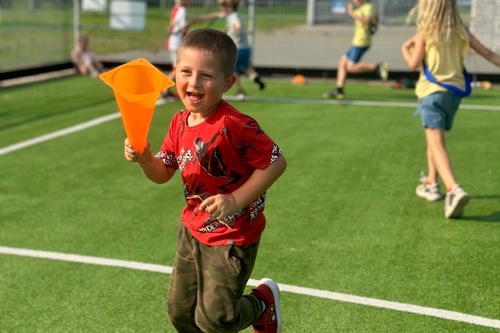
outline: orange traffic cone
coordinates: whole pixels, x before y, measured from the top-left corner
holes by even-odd
[[[174,82],[144,58],[139,58],[108,71],[99,75],[100,79],[112,88],[115,96],[122,119],[126,134],[132,147],[142,153],[145,147],[146,142],[156,102],[162,91],[174,85]]]
[[[298,74],[294,76],[291,81],[293,83],[291,84],[299,85],[303,85],[307,84],[307,80],[304,75]]]

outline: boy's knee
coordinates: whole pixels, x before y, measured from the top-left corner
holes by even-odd
[[[230,322],[226,321],[228,319],[226,318],[215,317],[211,318],[210,315],[212,314],[202,314],[198,311],[195,317],[196,326],[204,332],[209,333],[234,333],[239,332],[238,328]]]
[[[355,70],[356,64],[355,64],[351,62],[347,62],[345,67],[347,72],[350,73],[351,73]]]
[[[175,328],[180,331],[197,331],[207,333],[235,333],[240,330],[230,323],[224,322],[224,318],[212,318],[208,314],[201,314],[198,310],[193,318],[192,313],[183,309],[169,305],[168,310],[168,314],[170,321]]]
[[[167,311],[170,321],[174,327],[178,328],[182,328],[188,325],[194,326],[193,319],[193,314],[185,308],[176,304],[169,302]]]
[[[338,65],[339,69],[341,67],[345,67],[347,64],[347,60],[346,56],[342,56],[339,60]]]
[[[177,327],[190,319],[188,317],[187,319],[186,313],[182,313],[179,311],[171,311],[170,307],[168,311],[168,316],[170,320],[174,327]]]

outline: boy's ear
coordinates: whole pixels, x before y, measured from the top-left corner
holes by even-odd
[[[228,78],[227,77],[223,88],[223,92],[226,92],[231,89],[236,80],[236,74],[232,73]]]

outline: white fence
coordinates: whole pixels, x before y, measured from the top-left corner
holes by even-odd
[[[91,37],[91,48],[102,58],[109,61],[124,61],[145,53],[156,55],[168,63],[168,58],[164,53],[165,40],[168,34],[170,10],[174,0],[0,0],[0,73],[69,62],[76,35],[83,33]],[[240,7],[240,11],[247,21],[251,38],[255,34],[266,35],[275,34],[286,35],[287,30],[291,33],[290,37],[280,42],[287,46],[294,43],[293,47],[303,51],[307,51],[303,41],[295,41],[292,32],[300,26],[311,30],[315,27],[328,27],[341,31],[340,27],[352,27],[352,21],[345,13],[346,0],[246,0]],[[409,9],[415,4],[417,0],[371,0],[378,12],[382,24],[388,26],[403,26]],[[500,0],[472,0],[473,8],[483,8],[483,12],[476,16],[474,27],[478,30],[494,25],[496,32],[484,32],[484,38],[498,43],[499,23],[481,21],[483,16],[487,14],[499,20]],[[188,9],[189,17],[217,10],[216,0],[192,0],[192,4]],[[466,23],[471,16],[471,0],[459,0],[461,12]],[[224,21],[212,21],[198,26],[224,29]],[[485,14],[483,3],[488,3],[488,10]],[[329,44],[335,44],[335,34]],[[257,38],[255,47],[259,50],[259,42]],[[326,44],[324,52],[330,52]]]

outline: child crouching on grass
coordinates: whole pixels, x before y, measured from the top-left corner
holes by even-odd
[[[90,40],[89,36],[85,35],[80,35],[78,39],[78,44],[73,50],[71,54],[72,61],[79,74],[84,75],[91,75],[92,77],[96,77],[104,71],[104,67],[102,63],[98,59],[95,53],[91,51],[89,46]]]
[[[202,29],[189,32],[180,44],[176,68],[176,80],[177,90],[185,108],[174,115],[158,154],[153,155],[148,144],[142,154],[132,148],[126,139],[124,153],[127,160],[137,162],[145,176],[152,181],[160,184],[169,181],[178,169],[181,174],[186,202],[181,214],[181,222],[178,228],[178,242],[168,294],[168,311],[171,322],[178,332],[186,333],[211,332],[238,332],[253,324],[255,332],[281,332],[280,298],[278,285],[270,279],[263,279],[250,294],[243,294],[255,263],[261,235],[265,227],[264,205],[267,189],[279,178],[286,168],[286,161],[279,147],[260,127],[256,120],[241,113],[221,98],[222,94],[230,89],[236,80],[234,70],[237,54],[236,45],[226,33],[211,29]]]

